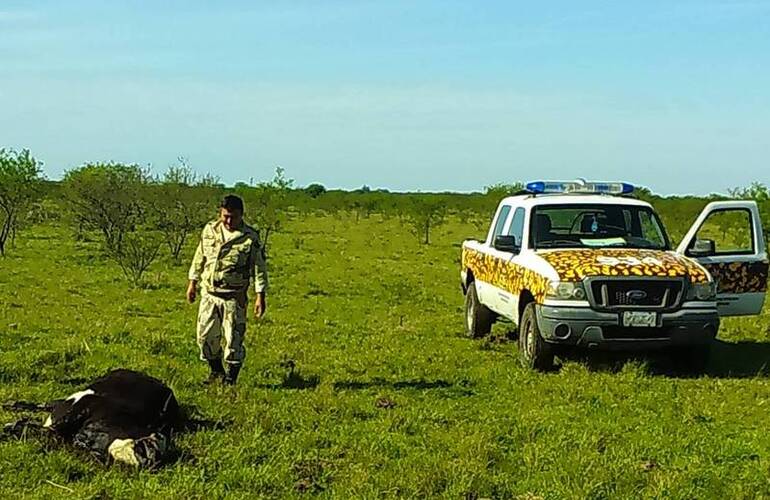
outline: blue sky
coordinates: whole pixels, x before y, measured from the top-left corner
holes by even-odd
[[[1,1],[0,6],[0,147],[30,148],[44,163],[49,178],[89,161],[135,162],[162,171],[182,155],[199,172],[211,172],[226,182],[269,178],[278,164],[301,185],[319,181],[329,187],[356,188],[364,184],[396,190],[479,190],[488,184],[519,180],[576,178],[631,181],[665,194],[719,192],[755,180],[770,183],[770,0],[605,2],[329,1],[214,2],[182,1]]]

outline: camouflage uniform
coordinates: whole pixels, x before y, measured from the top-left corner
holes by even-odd
[[[265,292],[267,285],[267,274],[264,256],[257,232],[245,223],[229,235],[220,220],[209,223],[205,226],[189,271],[189,279],[199,282],[202,290],[197,323],[197,339],[202,360],[211,361],[222,359],[221,340],[224,336],[224,362],[233,365],[241,365],[245,356],[243,343],[246,327],[247,290],[253,277],[256,293]]]

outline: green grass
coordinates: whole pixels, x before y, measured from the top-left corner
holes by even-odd
[[[141,290],[128,287],[118,268],[101,256],[97,242],[74,242],[68,230],[47,226],[26,232],[7,258],[0,260],[0,401],[23,400],[41,401],[72,393],[87,380],[118,366],[143,370],[166,381],[193,414],[219,424],[176,438],[181,455],[175,463],[155,473],[103,467],[67,449],[48,446],[35,439],[0,441],[0,497],[147,498],[271,498],[319,496],[334,498],[444,497],[449,498],[747,498],[770,497],[770,369],[770,310],[759,318],[725,320],[712,365],[702,378],[680,378],[660,373],[652,362],[635,360],[607,367],[581,361],[566,361],[558,373],[536,374],[518,366],[516,345],[506,337],[506,325],[495,325],[492,340],[473,341],[462,337],[462,301],[458,273],[460,241],[485,230],[454,221],[435,232],[433,245],[421,246],[397,220],[307,217],[290,222],[271,242],[271,287],[266,320],[248,325],[246,365],[236,390],[199,386],[208,369],[198,359],[194,338],[195,307],[185,303],[186,268],[156,263]],[[0,422],[19,417],[0,410]],[[297,365],[292,374],[286,366],[290,359]]]

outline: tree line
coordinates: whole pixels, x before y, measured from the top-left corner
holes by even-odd
[[[215,175],[196,173],[183,157],[160,175],[138,165],[109,162],[88,163],[67,171],[61,181],[54,182],[44,179],[40,162],[27,150],[0,149],[0,255],[5,255],[24,227],[45,223],[61,223],[71,227],[75,238],[82,239],[91,234],[98,234],[104,253],[119,266],[128,280],[135,284],[140,283],[143,275],[164,250],[176,264],[181,264],[181,253],[186,244],[207,221],[215,218],[217,201],[226,193],[233,192],[241,196],[247,207],[249,221],[257,230],[269,256],[271,237],[282,230],[287,218],[299,214],[349,215],[355,223],[376,214],[381,217],[397,219],[421,244],[430,244],[433,231],[453,216],[461,218],[485,231],[499,200],[524,188],[521,183],[504,183],[488,186],[480,193],[394,193],[365,186],[353,191],[328,190],[318,182],[299,188],[281,167],[277,167],[271,180],[240,182],[231,187],[224,186]],[[660,197],[643,188],[635,195],[654,204],[674,239],[681,238],[707,200],[720,197]],[[754,183],[747,187],[730,190],[730,197],[757,200],[760,204],[764,225],[770,224],[770,192],[764,184]]]

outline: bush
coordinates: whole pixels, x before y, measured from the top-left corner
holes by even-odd
[[[171,166],[163,177],[162,183],[151,188],[154,192],[151,198],[157,218],[157,226],[163,233],[164,239],[173,260],[177,265],[181,264],[180,254],[190,234],[204,225],[213,213],[213,201],[216,196],[215,190],[205,186],[194,186],[198,179],[194,173],[184,162],[180,166]]]
[[[138,286],[141,282],[142,277],[152,263],[156,260],[163,242],[163,236],[159,231],[145,230],[140,231],[133,231],[125,233],[120,246],[113,249],[110,253],[111,258],[118,264],[126,277],[134,286]]]
[[[439,199],[426,199],[421,197],[415,198],[407,205],[402,215],[402,220],[410,227],[413,234],[425,244],[430,244],[430,238],[431,230],[445,223],[447,214],[447,206]]]
[[[146,188],[151,181],[149,174],[136,165],[126,165],[115,163],[94,163],[85,165],[77,169],[66,172],[63,183],[65,197],[69,206],[72,221],[77,227],[79,233],[86,229],[101,231],[106,250],[113,254],[119,249],[125,234],[143,223],[151,209]]]
[[[326,188],[322,185],[317,183],[314,183],[309,185],[304,188],[304,192],[313,198],[317,198],[326,192]]]
[[[22,217],[41,195],[42,176],[39,162],[30,154],[29,150],[16,151],[4,149],[0,149],[0,255],[5,255],[7,241],[9,237],[14,240]]]

